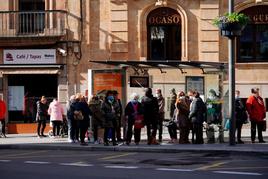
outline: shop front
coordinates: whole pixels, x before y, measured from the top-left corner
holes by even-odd
[[[56,63],[56,54],[55,49],[26,49],[22,50],[3,50],[3,63],[0,67],[2,84],[2,93],[6,102],[7,106],[6,122],[8,123],[8,133],[35,133],[35,124],[33,124],[36,120],[36,103],[42,96],[46,96],[48,103],[58,96],[58,82],[63,66]]]

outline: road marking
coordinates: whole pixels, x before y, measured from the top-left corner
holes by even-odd
[[[23,153],[17,154],[5,155],[6,158],[19,158],[19,156],[29,155],[43,153],[48,152],[46,150],[44,151],[36,151]]]
[[[12,160],[0,160],[0,162],[10,162]]]
[[[115,155],[114,155],[106,157],[101,158],[98,160],[108,160],[122,157],[131,155],[135,155],[137,153],[123,153],[125,154]]]
[[[262,166],[258,167],[259,166],[255,167],[240,167],[226,168],[228,167],[224,168],[226,167],[220,167],[216,169],[220,170],[243,170],[258,169],[268,169],[268,167],[260,167]],[[207,169],[210,170],[216,170],[214,169]]]
[[[30,164],[50,164],[50,162],[36,161],[26,161],[23,163]]]
[[[213,173],[229,174],[240,175],[244,175],[259,176],[263,174],[257,173],[246,172],[242,172],[228,171],[213,171]]]
[[[225,164],[229,162],[217,162],[219,163],[215,163],[211,165],[205,166],[195,169],[196,170],[206,170],[211,168],[215,168]]]
[[[192,172],[195,170],[191,169],[180,169],[166,168],[157,168],[154,170],[163,171],[168,171],[181,172]]]
[[[120,169],[136,169],[140,167],[134,166],[119,166],[115,165],[117,166],[105,166],[105,168],[109,168]]]
[[[67,166],[71,166],[84,167],[90,167],[95,165],[83,163],[61,163],[58,165]]]

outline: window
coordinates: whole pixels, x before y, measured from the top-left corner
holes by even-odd
[[[247,9],[241,12],[249,16],[251,20],[250,22],[245,28],[242,32],[241,38],[237,38],[237,61],[240,62],[268,62],[268,6],[256,6]]]
[[[149,14],[147,19],[148,53],[148,60],[181,60],[181,20],[180,16],[176,10],[169,8],[158,8]]]

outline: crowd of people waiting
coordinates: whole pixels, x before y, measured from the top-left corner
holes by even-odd
[[[165,100],[162,94],[161,89],[157,89],[154,97],[151,88],[147,88],[142,98],[136,93],[131,94],[129,101],[124,110],[118,96],[118,92],[114,91],[108,90],[104,98],[94,95],[88,101],[86,97],[79,93],[75,95],[71,96],[67,104],[67,112],[66,119],[68,126],[68,138],[69,142],[74,143],[80,142],[81,145],[87,145],[85,139],[88,134],[88,129],[90,125],[93,132],[94,144],[103,144],[107,146],[111,144],[115,146],[120,142],[125,141],[125,145],[130,145],[133,133],[134,131],[134,141],[136,145],[139,145],[141,138],[141,129],[146,126],[147,136],[147,141],[148,145],[156,145],[162,142],[163,128],[163,123],[165,119]],[[186,144],[191,143],[196,144],[204,144],[203,133],[203,128],[204,122],[208,122],[208,105],[202,99],[197,91],[189,91],[186,95],[182,90],[176,94],[175,89],[172,88],[170,100],[170,118],[167,124],[168,131],[170,136],[170,143],[175,143]],[[263,100],[260,96],[258,87],[251,90],[252,94],[247,100],[246,105],[243,104],[239,96],[240,92],[236,91],[235,111],[237,135],[237,143],[244,143],[241,139],[241,132],[242,126],[249,118],[251,122],[251,139],[254,144],[256,135],[256,126],[258,131],[258,138],[260,143],[264,143],[262,135],[265,125],[266,112]],[[52,127],[52,132],[51,137],[55,138],[60,135],[60,131],[65,117],[62,105],[55,99],[48,105],[45,96],[42,96],[40,101],[37,102],[37,113],[36,117],[37,123],[37,134],[39,138],[45,137],[44,132],[46,126],[46,122],[49,116]],[[1,106],[4,110],[5,104],[0,98]],[[0,119],[4,127],[3,118],[4,114],[1,114]],[[192,131],[192,139],[190,143],[189,137],[190,131]],[[179,140],[177,140],[177,130],[179,130]],[[123,125],[123,135],[121,135],[121,129]],[[158,130],[158,140],[156,139]]]

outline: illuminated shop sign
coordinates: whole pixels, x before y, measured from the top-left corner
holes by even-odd
[[[56,53],[55,49],[29,49],[25,50],[4,50],[3,57],[4,64],[55,64],[56,62]]]

